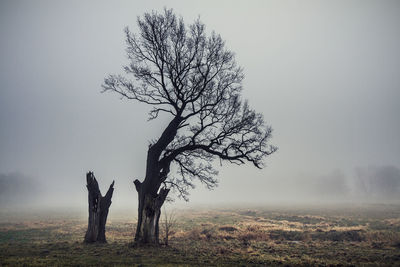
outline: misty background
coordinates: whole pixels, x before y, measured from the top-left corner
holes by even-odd
[[[135,178],[143,179],[148,142],[158,137],[168,122],[167,116],[147,123],[148,106],[119,98],[116,94],[101,94],[101,83],[109,73],[122,73],[122,66],[128,63],[125,53],[124,27],[129,26],[133,33],[137,31],[136,18],[147,12],[171,8],[189,24],[200,16],[209,33],[213,30],[221,35],[229,49],[236,53],[237,62],[243,67],[245,75],[243,95],[274,129],[272,143],[280,149],[266,160],[267,167],[261,171],[249,165],[239,167],[225,163],[220,167],[219,187],[210,192],[200,184],[192,191],[188,205],[199,204],[253,203],[261,205],[279,203],[399,203],[400,188],[400,1],[392,1],[219,1],[40,1],[0,0],[0,208],[4,210],[14,207],[70,207],[87,209],[86,171],[93,170],[103,194],[114,179],[116,183],[111,210],[126,207],[137,210],[137,195],[132,182]],[[174,205],[185,204],[180,199]]]

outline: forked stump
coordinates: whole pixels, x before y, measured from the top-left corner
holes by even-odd
[[[88,226],[84,241],[87,243],[100,242],[106,243],[105,231],[105,227],[112,196],[114,189],[114,181],[113,181],[104,197],[102,196],[96,179],[93,172],[88,172],[86,176],[87,180],[88,198],[89,211]]]

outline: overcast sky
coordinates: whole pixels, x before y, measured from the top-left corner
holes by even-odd
[[[227,47],[236,53],[237,62],[244,67],[245,77],[243,95],[256,110],[264,114],[266,120],[274,129],[273,142],[280,150],[267,159],[267,167],[261,171],[249,166],[232,166],[226,163],[220,170],[219,187],[209,192],[200,185],[191,192],[191,203],[249,202],[268,203],[309,195],[308,186],[327,185],[342,192],[329,197],[338,200],[343,197],[341,185],[357,185],[351,181],[360,177],[360,169],[380,173],[380,168],[391,168],[394,181],[400,165],[400,1],[390,1],[174,1],[30,1],[0,0],[0,174],[9,177],[17,173],[34,181],[48,201],[74,205],[86,201],[85,171],[93,170],[104,193],[112,180],[116,179],[114,205],[132,204],[135,209],[137,196],[132,183],[135,178],[143,179],[148,141],[157,137],[167,122],[166,118],[147,123],[148,106],[121,99],[115,94],[100,94],[102,81],[108,74],[122,73],[122,66],[128,63],[126,56],[123,30],[126,25],[135,33],[137,17],[152,10],[162,11],[163,7],[172,8],[189,24],[199,16],[209,32],[213,30],[225,38]]]

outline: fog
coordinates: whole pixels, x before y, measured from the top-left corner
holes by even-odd
[[[189,204],[177,199],[173,205],[252,203],[260,204],[299,203],[394,203],[400,202],[400,103],[400,2],[396,1],[196,1],[40,1],[1,0],[0,6],[0,208],[23,207],[70,207],[87,209],[86,171],[93,170],[104,194],[110,183],[116,180],[112,208],[137,208],[137,195],[132,182],[136,178],[143,179],[148,141],[157,138],[170,119],[166,116],[148,123],[147,118],[150,106],[120,99],[117,95],[100,93],[104,78],[110,73],[122,73],[122,66],[127,64],[123,30],[126,25],[136,32],[136,17],[152,10],[162,11],[164,7],[172,8],[189,24],[199,17],[205,24],[209,33],[213,30],[221,35],[229,49],[235,52],[237,61],[244,69],[245,77],[243,95],[254,109],[264,114],[266,122],[274,128],[272,143],[280,149],[266,160],[267,167],[259,171],[250,165],[236,166],[223,162],[218,178],[219,186],[210,192],[199,183],[191,192]]]
[[[28,200],[28,203],[32,204],[37,201],[40,197],[40,189],[37,183],[33,179],[26,177],[22,174],[18,173],[11,173],[9,174],[0,174],[0,202],[2,207],[9,206],[23,206]]]

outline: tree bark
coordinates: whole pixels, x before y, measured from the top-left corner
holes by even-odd
[[[177,116],[173,118],[160,137],[157,142],[149,147],[147,155],[146,168],[146,175],[143,183],[136,179],[134,182],[138,195],[139,204],[138,207],[138,222],[134,242],[136,244],[150,244],[159,245],[159,220],[161,213],[161,208],[170,190],[166,188],[160,188],[162,183],[166,178],[169,172],[169,162],[161,166],[159,160],[162,152],[174,138],[176,135],[179,124],[182,120],[181,113],[180,111]]]
[[[139,203],[138,214],[138,222],[135,237],[135,244],[148,244],[159,245],[159,221],[161,214],[161,208],[169,192],[169,189],[161,188],[160,192],[155,195],[149,193],[145,186],[137,180],[134,181],[135,185],[138,192]]]
[[[89,214],[88,223],[88,228],[84,240],[87,243],[99,242],[106,243],[105,231],[105,227],[107,219],[109,208],[111,204],[111,199],[113,194],[114,188],[114,181],[113,181],[104,197],[102,196],[96,179],[93,172],[88,172],[86,176],[87,180]]]

